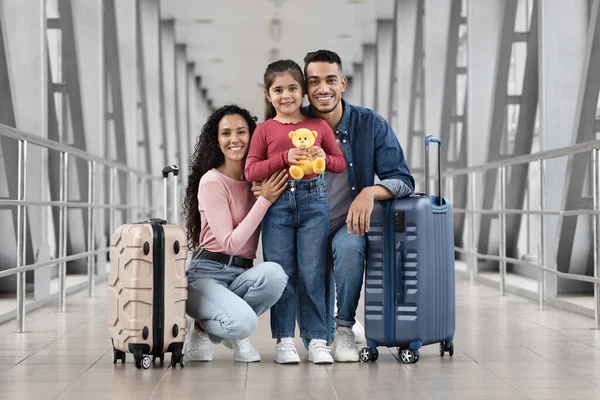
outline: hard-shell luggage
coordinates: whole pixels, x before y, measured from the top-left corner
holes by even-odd
[[[109,330],[113,346],[114,364],[120,359],[125,364],[126,353],[132,353],[137,368],[149,368],[157,357],[162,363],[165,353],[171,352],[171,367],[179,363],[183,368],[183,356],[182,351],[186,333],[186,320],[187,280],[186,274],[187,240],[185,229],[181,226],[174,224],[167,224],[167,178],[172,173],[174,177],[174,220],[176,224],[177,206],[176,202],[178,166],[171,165],[163,169],[165,205],[165,219],[154,218],[140,223],[125,224],[117,228],[111,237],[110,255],[111,267],[109,278]]]
[[[378,357],[377,346],[397,347],[402,363],[416,363],[419,358],[419,349],[424,345],[440,343],[440,356],[447,352],[452,356],[454,351],[453,341],[455,330],[455,280],[453,218],[451,205],[442,195],[440,182],[441,162],[438,155],[438,196],[429,196],[429,144],[436,141],[441,149],[441,139],[429,135],[425,140],[425,158],[426,194],[418,194],[403,198],[376,202],[371,216],[370,229],[367,235],[367,256],[365,286],[365,327],[368,347],[361,349],[360,356],[362,361],[375,361]]]

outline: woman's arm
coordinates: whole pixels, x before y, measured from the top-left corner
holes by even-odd
[[[199,188],[199,197],[203,194],[202,198],[203,210],[209,226],[215,238],[225,253],[235,255],[247,242],[258,227],[271,203],[264,196],[259,196],[252,208],[242,222],[236,227],[234,227],[229,207],[230,201],[236,201],[228,197],[227,193],[221,182],[215,181],[209,181],[205,182],[201,181]]]

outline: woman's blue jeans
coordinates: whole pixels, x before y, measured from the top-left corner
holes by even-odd
[[[301,337],[305,339],[321,339],[326,340],[328,335],[325,306],[325,272],[327,239],[329,231],[329,219],[326,182],[321,174],[312,180],[288,181],[288,188],[269,209],[262,222],[263,259],[280,264],[288,277],[287,285],[280,299],[271,309],[271,328],[273,338],[294,337],[298,294],[298,318]]]

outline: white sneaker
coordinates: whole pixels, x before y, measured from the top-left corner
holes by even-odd
[[[365,333],[364,328],[360,322],[356,321],[352,328],[355,338],[355,343],[360,344],[358,343],[362,343],[365,339]]]
[[[359,352],[355,343],[355,334],[351,328],[342,326],[338,326],[336,329],[334,341],[335,347],[334,358],[336,362],[359,362]]]
[[[186,339],[184,343],[183,352],[187,361],[193,362],[212,361],[213,357],[213,347],[208,334],[196,328],[195,324],[193,319],[187,316],[186,326],[187,334]]]
[[[292,338],[281,338],[280,342],[276,344],[275,358],[274,361],[280,364],[296,364],[300,363],[300,359],[294,344]]]
[[[327,345],[325,340],[315,339],[311,339],[309,345],[309,349],[308,360],[316,364],[329,364],[333,363],[333,359],[331,356],[329,347]]]
[[[252,344],[248,338],[238,340],[231,340],[227,339],[222,342],[225,347],[229,348],[234,350],[234,360],[238,362],[256,362],[261,361],[261,357],[257,350]]]

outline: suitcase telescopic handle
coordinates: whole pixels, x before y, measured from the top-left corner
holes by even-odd
[[[177,177],[179,174],[179,167],[176,165],[169,165],[164,167],[162,171],[163,181],[163,188],[164,210],[164,220],[168,220],[168,179],[169,175],[173,174],[173,218],[172,223],[177,225],[178,221],[178,212],[177,208],[178,202],[178,192]]]
[[[440,207],[442,204],[442,195],[441,172],[441,152],[442,142],[440,138],[431,135],[425,137],[425,190],[427,198],[431,197],[430,196],[429,187],[430,180],[429,167],[429,145],[433,142],[438,144],[438,175],[437,179],[438,183],[438,193],[439,197],[438,199]]]

